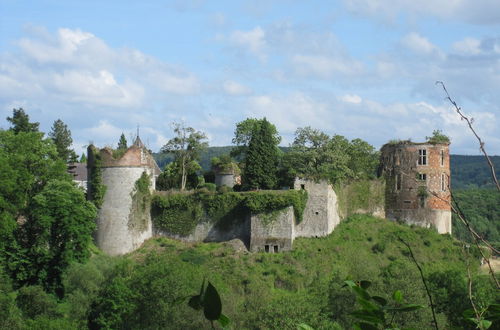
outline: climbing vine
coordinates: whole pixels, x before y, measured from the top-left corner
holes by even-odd
[[[90,166],[89,183],[89,191],[88,198],[97,208],[101,207],[104,200],[104,196],[106,191],[106,187],[103,183],[102,176],[102,161],[101,156],[98,150],[95,146],[91,145],[88,147],[88,151],[89,157],[88,166]]]
[[[180,194],[154,195],[152,202],[152,215],[154,225],[161,230],[184,236],[191,234],[197,224],[209,220],[221,229],[227,229],[239,221],[243,221],[248,213],[269,215],[265,218],[269,223],[276,219],[282,209],[293,205],[296,222],[301,223],[307,200],[307,191],[288,190],[288,191],[233,192],[222,193],[198,192],[190,194]]]
[[[151,200],[152,198],[150,190],[151,181],[151,177],[144,171],[139,179],[135,182],[134,189],[131,195],[132,197],[132,201],[128,224],[129,228],[134,230],[143,231],[147,229],[148,217],[151,206]]]

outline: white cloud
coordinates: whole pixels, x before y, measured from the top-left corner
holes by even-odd
[[[425,55],[430,55],[434,53],[439,53],[439,49],[426,38],[417,33],[413,32],[403,37],[401,41],[403,46],[409,49],[415,53]]]
[[[230,95],[242,95],[249,94],[251,93],[251,89],[234,81],[230,80],[228,80],[223,83],[223,88],[226,93]]]
[[[248,31],[237,30],[232,32],[229,37],[229,40],[233,45],[244,48],[254,55],[258,57],[262,61],[266,60],[267,56],[265,53],[266,43],[266,33],[259,25],[253,29]]]
[[[456,52],[467,55],[479,55],[477,54],[481,53],[480,46],[481,43],[480,40],[473,38],[465,38],[465,39],[458,41],[453,44],[453,48]]]
[[[341,101],[346,103],[359,104],[362,102],[362,98],[358,95],[354,94],[347,94],[340,97],[340,99]]]
[[[362,63],[357,61],[346,59],[317,55],[294,55],[291,60],[296,71],[300,74],[306,75],[310,74],[316,76],[324,78],[330,78],[338,74],[343,75],[350,75],[359,74],[363,69]]]

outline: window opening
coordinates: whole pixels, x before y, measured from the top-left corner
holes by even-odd
[[[402,184],[401,180],[402,180],[401,174],[396,174],[395,179],[396,183],[395,181],[396,190],[401,190]]]
[[[269,245],[265,245],[265,252],[270,252],[270,246]]]
[[[418,180],[422,181],[426,181],[427,178],[426,173],[419,173],[418,176]]]
[[[274,252],[277,253],[278,251],[278,246],[276,245],[274,245]]]
[[[305,184],[301,184],[301,190],[305,190]]]
[[[443,172],[443,174],[441,174],[441,189],[442,191],[446,191],[447,181],[446,183],[447,179],[446,181],[446,176]]]
[[[441,150],[440,153],[440,165],[443,166],[444,166],[444,161],[445,155],[444,150]]]
[[[418,161],[418,165],[427,165],[427,156],[426,149],[420,149],[418,150],[419,156]]]

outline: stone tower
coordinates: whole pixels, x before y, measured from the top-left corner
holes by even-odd
[[[151,193],[155,188],[155,177],[159,174],[160,170],[154,159],[138,136],[133,145],[123,152],[109,148],[105,148],[98,150],[90,145],[88,149],[88,158],[89,180],[92,176],[90,172],[94,169],[97,163],[101,171],[101,179],[106,188],[102,205],[99,210],[97,221],[97,229],[95,237],[97,246],[109,255],[121,255],[137,249],[144,241],[152,236],[152,224],[148,205],[139,205],[145,201],[138,201],[136,183],[145,172],[149,177]],[[90,182],[88,192],[91,196]]]
[[[434,226],[440,234],[451,233],[451,209],[450,205],[451,195],[449,190],[450,178],[449,143],[415,143],[408,141],[393,143],[388,143],[381,148],[381,163],[386,179],[386,215],[388,219],[404,221],[409,224],[415,224],[426,227]]]

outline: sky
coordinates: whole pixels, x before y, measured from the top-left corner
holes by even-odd
[[[377,148],[392,139],[410,139],[419,143],[438,128],[452,138],[451,153],[479,155],[478,144],[464,122],[460,120],[437,81],[443,81],[451,96],[470,118],[490,154],[500,155],[500,0],[332,0],[316,1],[280,0],[226,1],[204,0],[142,1],[0,0],[0,128],[8,128],[9,124],[4,118],[12,115],[12,109],[22,107],[47,133],[55,120],[62,119],[71,130],[76,152],[81,153],[90,142],[101,147],[116,146],[122,131],[130,142],[139,130],[141,138],[152,151],[157,151],[173,136],[172,122],[180,122],[206,133],[211,146],[231,145],[236,123],[248,118],[266,118],[277,127],[285,147],[292,142],[296,128],[310,126],[330,134],[339,134],[349,139],[362,138]]]

